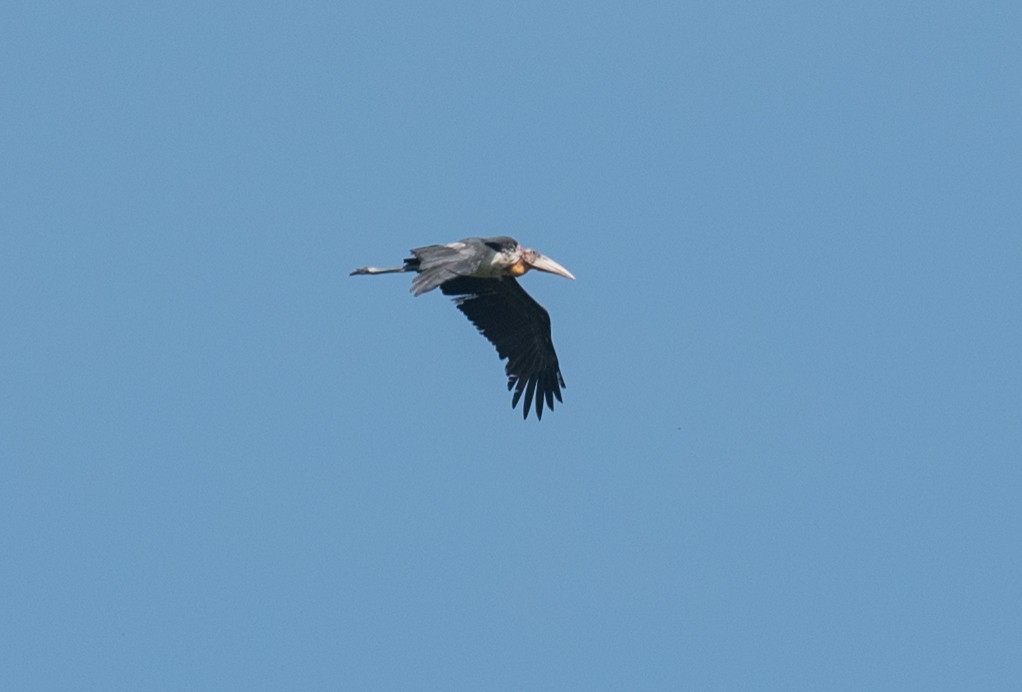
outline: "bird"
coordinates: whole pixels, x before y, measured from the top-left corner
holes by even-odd
[[[402,266],[389,268],[361,267],[352,271],[349,276],[415,272],[410,291],[416,297],[439,287],[444,295],[452,296],[457,307],[495,348],[501,360],[508,359],[505,368],[508,392],[513,390],[512,409],[524,398],[523,419],[527,419],[534,401],[537,421],[542,419],[544,402],[549,410],[554,410],[554,398],[563,403],[561,389],[566,387],[552,341],[549,313],[519,285],[517,279],[533,268],[574,280],[575,276],[557,262],[535,250],[521,246],[515,239],[507,236],[465,238],[457,242],[413,248]]]

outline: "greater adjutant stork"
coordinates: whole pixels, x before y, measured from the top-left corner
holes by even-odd
[[[573,275],[560,264],[532,249],[524,248],[512,237],[500,236],[485,238],[468,238],[452,243],[411,249],[412,257],[405,259],[403,266],[390,268],[363,267],[353,270],[350,275],[369,275],[404,272],[416,272],[410,291],[416,296],[439,287],[443,294],[453,296],[457,306],[495,347],[501,360],[507,358],[508,391],[514,390],[511,407],[515,408],[524,393],[523,417],[527,418],[534,399],[536,416],[541,420],[544,402],[552,411],[554,398],[561,402],[561,390],[565,385],[551,338],[551,327],[548,312],[528,295],[515,279],[531,269],[535,269],[574,279]]]

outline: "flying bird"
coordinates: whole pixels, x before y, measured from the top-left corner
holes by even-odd
[[[410,290],[416,296],[439,287],[444,295],[453,296],[458,308],[496,348],[500,359],[508,359],[505,368],[509,391],[513,390],[512,409],[524,396],[523,417],[527,419],[534,400],[537,419],[541,419],[544,401],[548,409],[554,409],[554,398],[562,403],[561,390],[565,385],[551,338],[551,326],[548,312],[527,294],[515,279],[532,269],[553,273],[571,279],[575,278],[568,270],[553,260],[532,249],[524,248],[513,238],[500,236],[485,238],[469,238],[443,245],[433,245],[412,249],[412,257],[405,259],[403,266],[390,268],[363,267],[353,270],[350,275],[370,275],[416,271]]]

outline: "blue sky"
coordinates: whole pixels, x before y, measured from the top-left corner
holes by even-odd
[[[1014,3],[319,3],[32,3],[1,10],[0,351],[0,685],[8,689],[1017,689],[1021,683],[1022,347],[1022,167],[1020,11]],[[497,355],[442,295],[409,296],[407,276],[347,277],[356,265],[397,263],[414,246],[506,233],[562,262],[579,280],[529,274],[522,285],[549,310],[565,380],[564,403],[537,423],[512,410]]]

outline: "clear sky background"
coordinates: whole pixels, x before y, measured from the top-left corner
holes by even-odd
[[[0,13],[0,458],[0,687],[7,689],[1018,689],[1022,682],[1022,277],[1022,13],[1017,2],[885,2],[547,3],[8,3]],[[354,266],[399,263],[410,247],[505,233],[563,263],[579,280],[530,273],[522,284],[549,312],[567,387],[562,404],[538,422],[512,411],[497,353],[441,294],[410,297],[408,276],[347,277]]]

